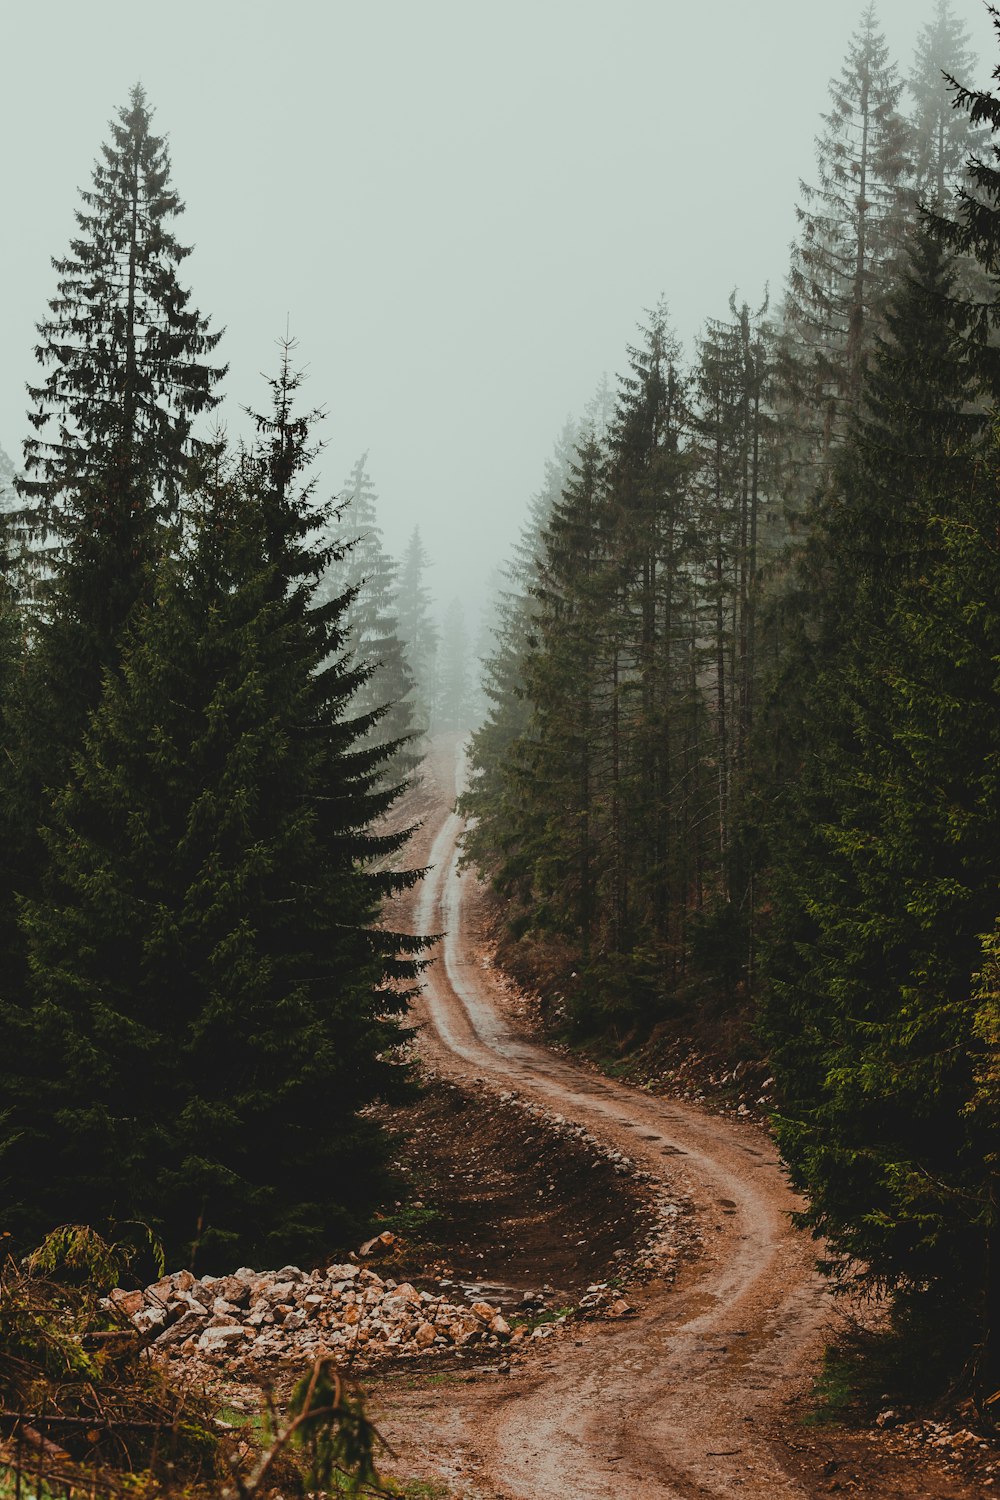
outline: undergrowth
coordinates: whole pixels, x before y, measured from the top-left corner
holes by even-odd
[[[408,1495],[384,1486],[375,1466],[376,1433],[359,1396],[329,1359],[317,1359],[280,1410],[268,1396],[260,1415],[247,1417],[224,1407],[205,1390],[166,1373],[142,1335],[107,1294],[128,1279],[129,1266],[149,1259],[150,1241],[110,1243],[86,1226],[63,1226],[22,1262],[9,1255],[0,1266],[0,1500],[61,1500],[77,1491],[97,1500],[252,1500],[278,1487],[286,1494]]]

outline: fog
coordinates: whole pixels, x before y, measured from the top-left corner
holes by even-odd
[[[3,343],[0,349],[0,445],[16,460],[26,429],[24,384],[35,378],[34,328],[56,286],[49,258],[67,251],[76,203],[115,110],[141,80],[171,145],[174,183],[188,206],[176,232],[196,249],[182,270],[196,305],[227,331],[219,352],[229,364],[223,417],[232,432],[243,430],[242,407],[267,401],[259,371],[271,372],[287,323],[309,376],[307,400],[326,409],[323,489],[338,491],[357,456],[367,448],[387,544],[398,555],[416,523],[436,563],[429,582],[442,602],[457,594],[472,614],[515,535],[559,427],[586,404],[604,372],[618,372],[643,310],[664,293],[688,348],[706,317],[723,313],[731,290],[758,301],[767,283],[780,297],[800,178],[813,178],[813,140],[861,5],[729,0],[694,7],[689,0],[513,0],[491,7],[474,0],[375,0],[369,4],[176,0],[169,6],[53,0],[8,8],[1,113],[4,142]],[[903,72],[934,0],[883,0],[877,11]],[[996,60],[994,33],[979,0],[953,0],[984,60],[973,82],[984,87]]]

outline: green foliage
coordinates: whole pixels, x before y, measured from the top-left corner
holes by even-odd
[[[286,355],[259,445],[190,499],[186,550],[157,569],[152,602],[134,621],[119,673],[110,675],[70,781],[57,796],[46,835],[49,866],[41,898],[21,903],[31,968],[31,1004],[0,1007],[19,1065],[11,1081],[12,1119],[3,1162],[12,1228],[23,1237],[63,1216],[144,1220],[162,1235],[170,1260],[218,1266],[235,1253],[269,1262],[321,1252],[354,1232],[378,1192],[384,1149],[378,1128],[357,1112],[377,1096],[399,1094],[406,1073],[397,1060],[402,1012],[421,943],[378,928],[382,898],[416,878],[373,868],[402,847],[406,834],[377,835],[370,830],[397,795],[380,781],[387,750],[360,746],[365,721],[349,718],[360,671],[344,657],[344,599],[314,602],[324,555],[311,544],[317,520],[300,475],[309,461],[308,424],[292,411],[295,383]]]
[[[356,1493],[364,1486],[379,1483],[374,1461],[375,1431],[365,1414],[361,1401],[346,1390],[342,1377],[331,1360],[317,1362],[311,1373],[297,1384],[292,1393],[284,1420],[292,1427],[292,1442],[302,1452],[306,1463],[305,1486],[307,1490],[329,1490],[337,1478],[348,1480],[346,1493]]]
[[[732,321],[710,325],[694,382],[684,373],[663,305],[653,310],[619,386],[617,404],[604,429],[582,437],[563,471],[561,492],[548,496],[545,521],[523,563],[521,604],[510,610],[485,686],[495,706],[472,743],[473,776],[460,805],[472,821],[464,847],[509,901],[508,930],[522,944],[541,941],[567,955],[569,1020],[575,1031],[647,1029],[665,1014],[688,963],[692,926],[706,902],[748,901],[752,875],[735,810],[747,774],[754,707],[755,615],[759,587],[758,524],[767,467],[770,338],[763,308],[755,314],[731,301]],[[749,921],[744,949],[731,968],[733,989],[748,980]]]
[[[954,365],[941,315],[950,279],[939,250],[925,237],[919,240],[868,385],[868,404],[816,536],[816,630],[797,658],[806,711],[799,733],[799,762],[772,823],[773,913],[768,941],[770,985],[761,1021],[782,1095],[776,1133],[795,1180],[810,1198],[804,1219],[833,1249],[832,1269],[903,1293],[946,1298],[966,1328],[974,1317],[986,1331],[984,1367],[991,1364],[995,1190],[995,1117],[976,1098],[976,1078],[987,1071],[973,974],[985,974],[981,934],[993,926],[1000,883],[997,660],[1000,656],[1000,587],[995,520],[997,455],[977,434],[969,372]]]
[[[109,1244],[85,1226],[64,1226],[46,1238],[23,1266],[9,1258],[0,1267],[0,1409],[8,1416],[0,1440],[0,1475],[7,1467],[29,1482],[37,1465],[55,1485],[76,1483],[85,1469],[90,1480],[107,1470],[107,1491],[116,1491],[116,1473],[144,1474],[146,1480],[184,1485],[214,1479],[222,1470],[211,1404],[199,1393],[174,1389],[154,1363],[146,1359],[139,1336],[104,1303],[103,1295],[131,1257],[129,1246]],[[56,1444],[55,1452],[34,1449],[10,1433],[9,1421],[16,1417]]]
[[[109,531],[128,524],[127,503],[149,489],[168,502],[175,499],[193,443],[193,419],[218,404],[212,390],[225,372],[205,362],[222,336],[211,332],[177,279],[177,268],[190,252],[173,235],[169,224],[184,208],[170,181],[170,161],[164,139],[152,133],[152,112],[140,84],[113,122],[76,216],[79,231],[66,257],[53,262],[59,278],[58,295],[49,303],[51,318],[39,325],[38,358],[49,374],[30,394],[33,401],[32,426],[40,435],[25,442],[25,478],[17,484],[22,494],[42,505],[44,521],[65,536],[68,524],[59,507],[71,518],[70,535],[84,541],[82,521],[100,516]],[[110,512],[104,499],[110,488],[120,507]]]

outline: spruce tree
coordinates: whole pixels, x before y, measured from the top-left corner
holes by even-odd
[[[606,806],[606,721],[609,705],[605,642],[609,578],[602,553],[603,454],[593,437],[583,442],[542,536],[534,648],[525,660],[525,699],[532,711],[528,732],[512,746],[509,774],[519,786],[520,796],[511,799],[502,825],[493,833],[504,860],[495,878],[499,889],[516,896],[526,929],[564,934],[577,944],[584,968],[607,931],[600,918],[601,826]]]
[[[486,713],[470,738],[469,782],[461,803],[472,824],[465,836],[465,849],[484,872],[497,873],[498,851],[516,822],[523,794],[520,775],[512,758],[513,746],[529,733],[532,711],[526,680],[529,657],[537,644],[538,592],[543,553],[543,535],[575,462],[575,445],[580,435],[578,424],[566,422],[545,465],[542,484],[529,501],[527,515],[511,556],[503,568],[501,587],[495,601],[491,648],[481,659],[481,695],[486,701]]]
[[[783,321],[782,364],[784,420],[786,431],[786,503],[795,516],[823,484],[831,451],[844,437],[849,417],[858,402],[872,337],[879,324],[906,230],[913,217],[911,136],[900,109],[901,84],[876,21],[874,7],[869,4],[851,41],[840,75],[830,82],[830,103],[817,144],[817,184],[801,183],[800,230],[793,249]]]
[[[425,582],[429,558],[418,527],[411,534],[400,568],[396,607],[399,638],[402,644],[407,664],[414,679],[414,730],[418,735],[427,733],[430,721],[430,706],[435,694],[439,632],[433,617],[430,592]]]
[[[932,237],[919,235],[869,375],[864,420],[857,425],[814,540],[816,611],[811,647],[798,663],[805,683],[796,770],[784,787],[772,837],[771,922],[763,1029],[782,1096],[777,1133],[795,1180],[810,1196],[806,1219],[867,1281],[944,1302],[956,1317],[983,1318],[991,1298],[996,1215],[985,1120],[972,1106],[983,1045],[977,1035],[974,978],[993,919],[999,870],[995,832],[1000,796],[992,746],[998,733],[994,664],[1000,644],[995,546],[996,459],[968,414],[975,409],[973,374],[957,360],[949,326],[941,319],[957,274]]]
[[[472,662],[464,611],[459,599],[453,599],[447,607],[442,623],[437,682],[437,693],[433,707],[432,728],[436,731],[468,730],[472,727],[473,705]]]
[[[377,495],[367,468],[367,453],[360,456],[338,501],[335,519],[328,531],[331,554],[321,589],[326,597],[348,596],[345,616],[351,649],[364,677],[355,699],[355,710],[372,718],[368,734],[373,744],[394,746],[387,765],[388,775],[403,775],[417,763],[410,741],[413,731],[413,676],[407,661],[397,619],[397,566],[385,551],[377,517]]]
[[[33,436],[25,443],[25,473],[16,481],[29,523],[46,539],[38,560],[35,643],[26,677],[14,755],[23,819],[17,832],[23,889],[34,891],[43,857],[35,838],[47,790],[61,786],[102,687],[105,672],[117,669],[122,637],[131,613],[146,595],[152,568],[168,542],[166,530],[195,458],[211,451],[194,433],[194,421],[212,410],[223,370],[208,363],[219,337],[193,307],[177,273],[188,252],[170,227],[183,206],[171,183],[169,158],[163,138],[154,134],[148,101],[138,85],[112,127],[77,216],[79,232],[65,258],[53,261],[59,280],[49,319],[38,325],[37,359],[47,374],[31,391]]]
[[[52,261],[59,278],[57,296],[49,303],[51,317],[38,326],[37,360],[49,372],[38,386],[28,388],[34,404],[30,419],[38,435],[25,442],[25,475],[19,483],[20,494],[39,505],[44,523],[70,537],[84,525],[112,531],[129,526],[131,512],[174,504],[190,457],[198,447],[193,422],[218,402],[212,392],[224,372],[207,361],[221,337],[190,304],[190,293],[178,282],[178,267],[191,251],[177,240],[170,223],[184,208],[170,181],[170,161],[164,138],[152,133],[152,113],[141,85],[136,85],[114,122],[76,216],[79,230],[66,257]]]
[[[937,0],[933,19],[923,27],[918,37],[907,86],[913,102],[909,116],[913,130],[914,186],[918,201],[944,212],[966,171],[968,159],[983,150],[983,131],[971,128],[966,114],[954,108],[947,79],[969,78],[974,60],[968,29],[956,15],[949,0]]]
[[[28,1047],[4,1052],[15,1078],[3,1170],[12,1228],[26,1235],[68,1218],[139,1217],[162,1233],[169,1253],[217,1270],[238,1254],[266,1263],[321,1254],[353,1232],[378,1190],[382,1145],[377,1126],[357,1113],[375,1097],[398,1093],[405,1071],[396,1061],[402,1011],[420,943],[379,929],[381,900],[416,878],[384,869],[406,838],[372,831],[396,795],[380,786],[385,750],[362,745],[351,704],[364,676],[346,657],[345,600],[317,601],[317,581],[328,556],[311,542],[322,519],[302,478],[309,457],[308,420],[293,411],[296,382],[286,356],[257,447],[190,500],[187,550],[157,567],[150,604],[133,620],[120,672],[107,675],[102,699],[45,835],[52,865],[41,897],[22,910],[32,969],[32,1009],[0,1016],[0,1027]]]
[[[1000,128],[1000,100],[992,92],[970,88],[960,79],[950,79],[952,104],[974,130],[985,129],[990,146],[969,160],[965,177],[958,188],[957,201],[928,216],[935,231],[952,251],[971,258],[977,265],[981,276],[961,288],[948,311],[963,342],[965,358],[974,364],[994,403],[1000,398],[1000,353],[995,331],[1000,327],[1000,299],[996,294],[996,283],[1000,270],[1000,174],[995,137]],[[1000,13],[991,7],[991,17],[995,32],[1000,39]],[[993,71],[993,78],[1000,80],[1000,64]]]
[[[669,944],[689,878],[684,828],[699,796],[693,781],[680,771],[697,738],[692,652],[695,630],[689,550],[692,542],[691,455],[685,442],[689,425],[688,380],[680,366],[680,349],[662,302],[650,312],[640,344],[629,348],[629,369],[619,380],[618,401],[607,439],[610,547],[616,562],[618,583],[614,648],[612,654],[613,867],[615,872],[613,947],[628,954],[642,937],[654,943]]]

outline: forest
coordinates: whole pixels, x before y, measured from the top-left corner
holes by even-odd
[[[618,1060],[678,1038],[771,1075],[773,1134],[832,1284],[879,1297],[929,1344],[948,1328],[949,1379],[996,1425],[1000,1337],[1000,96],[977,85],[970,37],[946,0],[938,0],[907,70],[896,67],[871,5],[852,34],[818,128],[814,178],[802,187],[789,263],[754,300],[723,287],[691,354],[671,326],[671,291],[643,313],[619,374],[558,435],[474,654],[458,601],[438,618],[418,518],[400,559],[385,547],[367,451],[331,497],[320,474],[326,416],[304,396],[309,334],[281,339],[244,440],[213,424],[226,378],[217,331],[192,300],[168,146],[140,84],[114,114],[40,318],[24,457],[0,465],[0,1225],[14,1263],[63,1225],[89,1226],[113,1240],[148,1234],[166,1265],[211,1274],[347,1255],[400,1190],[396,1146],[375,1108],[419,1099],[414,1010],[442,933],[393,922],[425,872],[410,801],[426,753],[444,735],[468,735],[461,863],[489,886],[497,966],[539,1000],[547,1037]]]
[[[776,1137],[835,1273],[947,1307],[995,1374],[1000,895],[998,666],[996,265],[1000,242],[999,104],[969,86],[968,38],[944,4],[922,32],[905,91],[870,8],[855,32],[821,123],[814,184],[804,185],[783,299],[739,302],[707,321],[692,363],[685,362],[664,303],[648,312],[624,373],[559,440],[508,575],[484,682],[491,709],[472,737],[468,856],[489,873],[506,906],[506,963],[546,987],[558,1024],[577,1037],[609,1032],[626,1049],[658,1029],[755,1037],[777,1082]]]

